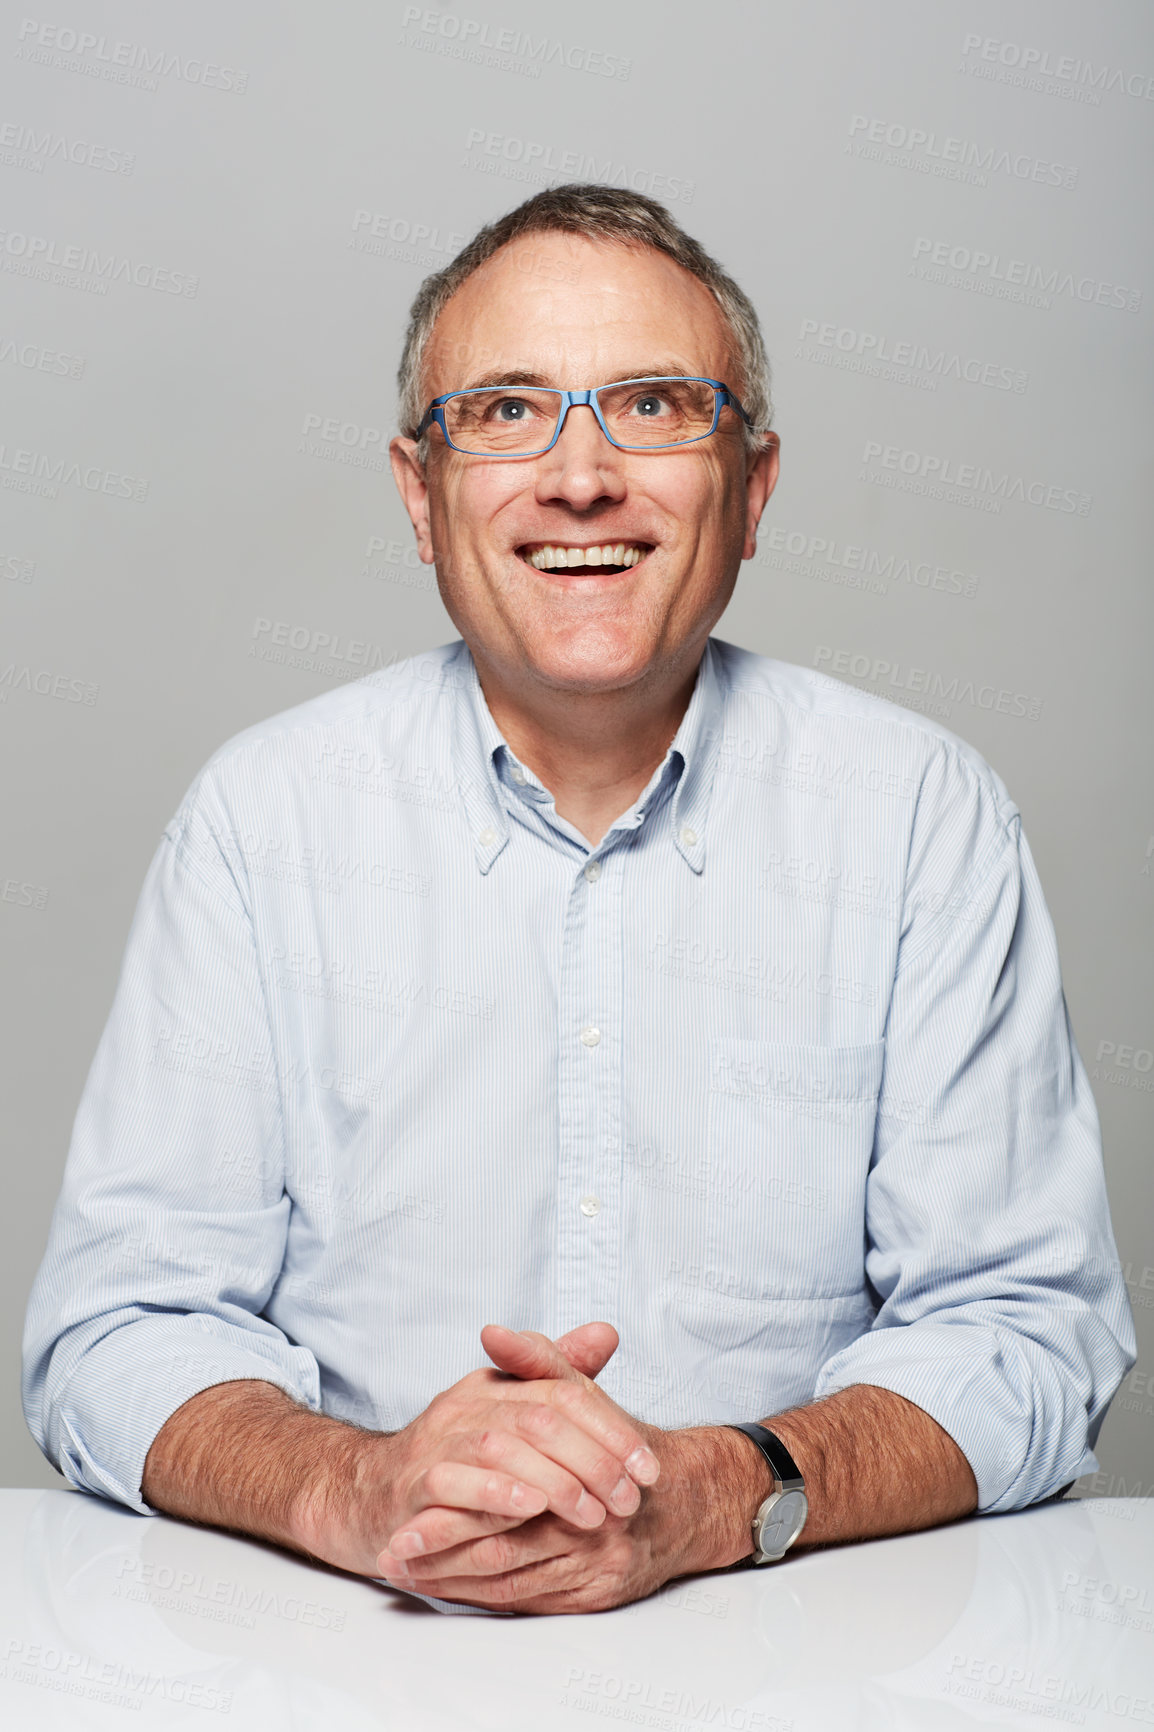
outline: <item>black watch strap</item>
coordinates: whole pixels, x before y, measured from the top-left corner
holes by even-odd
[[[760,1450],[779,1484],[782,1491],[804,1491],[804,1479],[793,1458],[781,1439],[761,1425],[753,1422],[740,1423],[726,1422],[732,1428],[745,1433]]]

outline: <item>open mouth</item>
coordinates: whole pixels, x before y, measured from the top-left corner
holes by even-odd
[[[540,544],[527,544],[518,550],[519,557],[536,570],[545,570],[582,568],[613,572],[626,570],[638,564],[652,549],[652,545],[644,542],[615,542],[582,547],[548,543]]]

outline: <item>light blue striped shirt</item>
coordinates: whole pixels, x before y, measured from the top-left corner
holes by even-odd
[[[325,694],[239,733],[209,759],[166,829],[145,878],[111,1012],[84,1088],[47,1252],[29,1303],[23,1396],[32,1433],[70,1482],[140,1509],[143,1460],[164,1419],[198,1390],[230,1378],[266,1378],[315,1409],[391,1431],[484,1359],[477,1332],[488,1320],[557,1334],[593,1318],[613,1322],[622,1342],[599,1381],[624,1408],[659,1426],[761,1418],[861,1381],[896,1390],[939,1420],[973,1464],[984,1511],[1037,1501],[1097,1465],[1091,1449],[1107,1404],[1135,1357],[1134,1331],[1109,1223],[1095,1105],[1069,1030],[1052,927],[1016,810],[999,778],[972,749],[935,723],[817,674],[710,638],[677,736],[638,800],[592,848],[502,739],[461,639]]]

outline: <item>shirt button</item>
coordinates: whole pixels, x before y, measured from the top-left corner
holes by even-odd
[[[691,827],[686,826],[681,829],[680,836],[681,840],[684,845],[688,847],[692,847],[696,844],[698,839],[697,834]]]
[[[480,843],[485,846],[491,845],[496,839],[496,832],[492,827],[487,827],[480,833],[479,838]]]
[[[514,782],[519,785],[524,785],[527,780],[526,772],[519,766],[514,766],[511,771],[511,775]]]
[[[593,1026],[588,1026],[581,1031],[580,1039],[588,1047],[592,1047],[598,1044],[601,1037],[600,1030]]]
[[[590,882],[594,882],[601,876],[601,863],[596,860],[591,860],[585,866],[583,870],[583,874],[586,880]]]
[[[599,1212],[601,1205],[599,1198],[594,1195],[586,1195],[581,1198],[579,1207],[582,1213],[588,1217],[593,1217]]]

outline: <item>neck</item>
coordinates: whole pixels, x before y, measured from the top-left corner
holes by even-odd
[[[630,808],[664,758],[691,700],[704,643],[693,646],[675,664],[663,666],[653,677],[618,690],[593,693],[562,692],[530,679],[511,679],[474,653],[479,680],[492,717],[514,753],[552,793],[558,814],[572,823],[595,847],[616,818]]]

